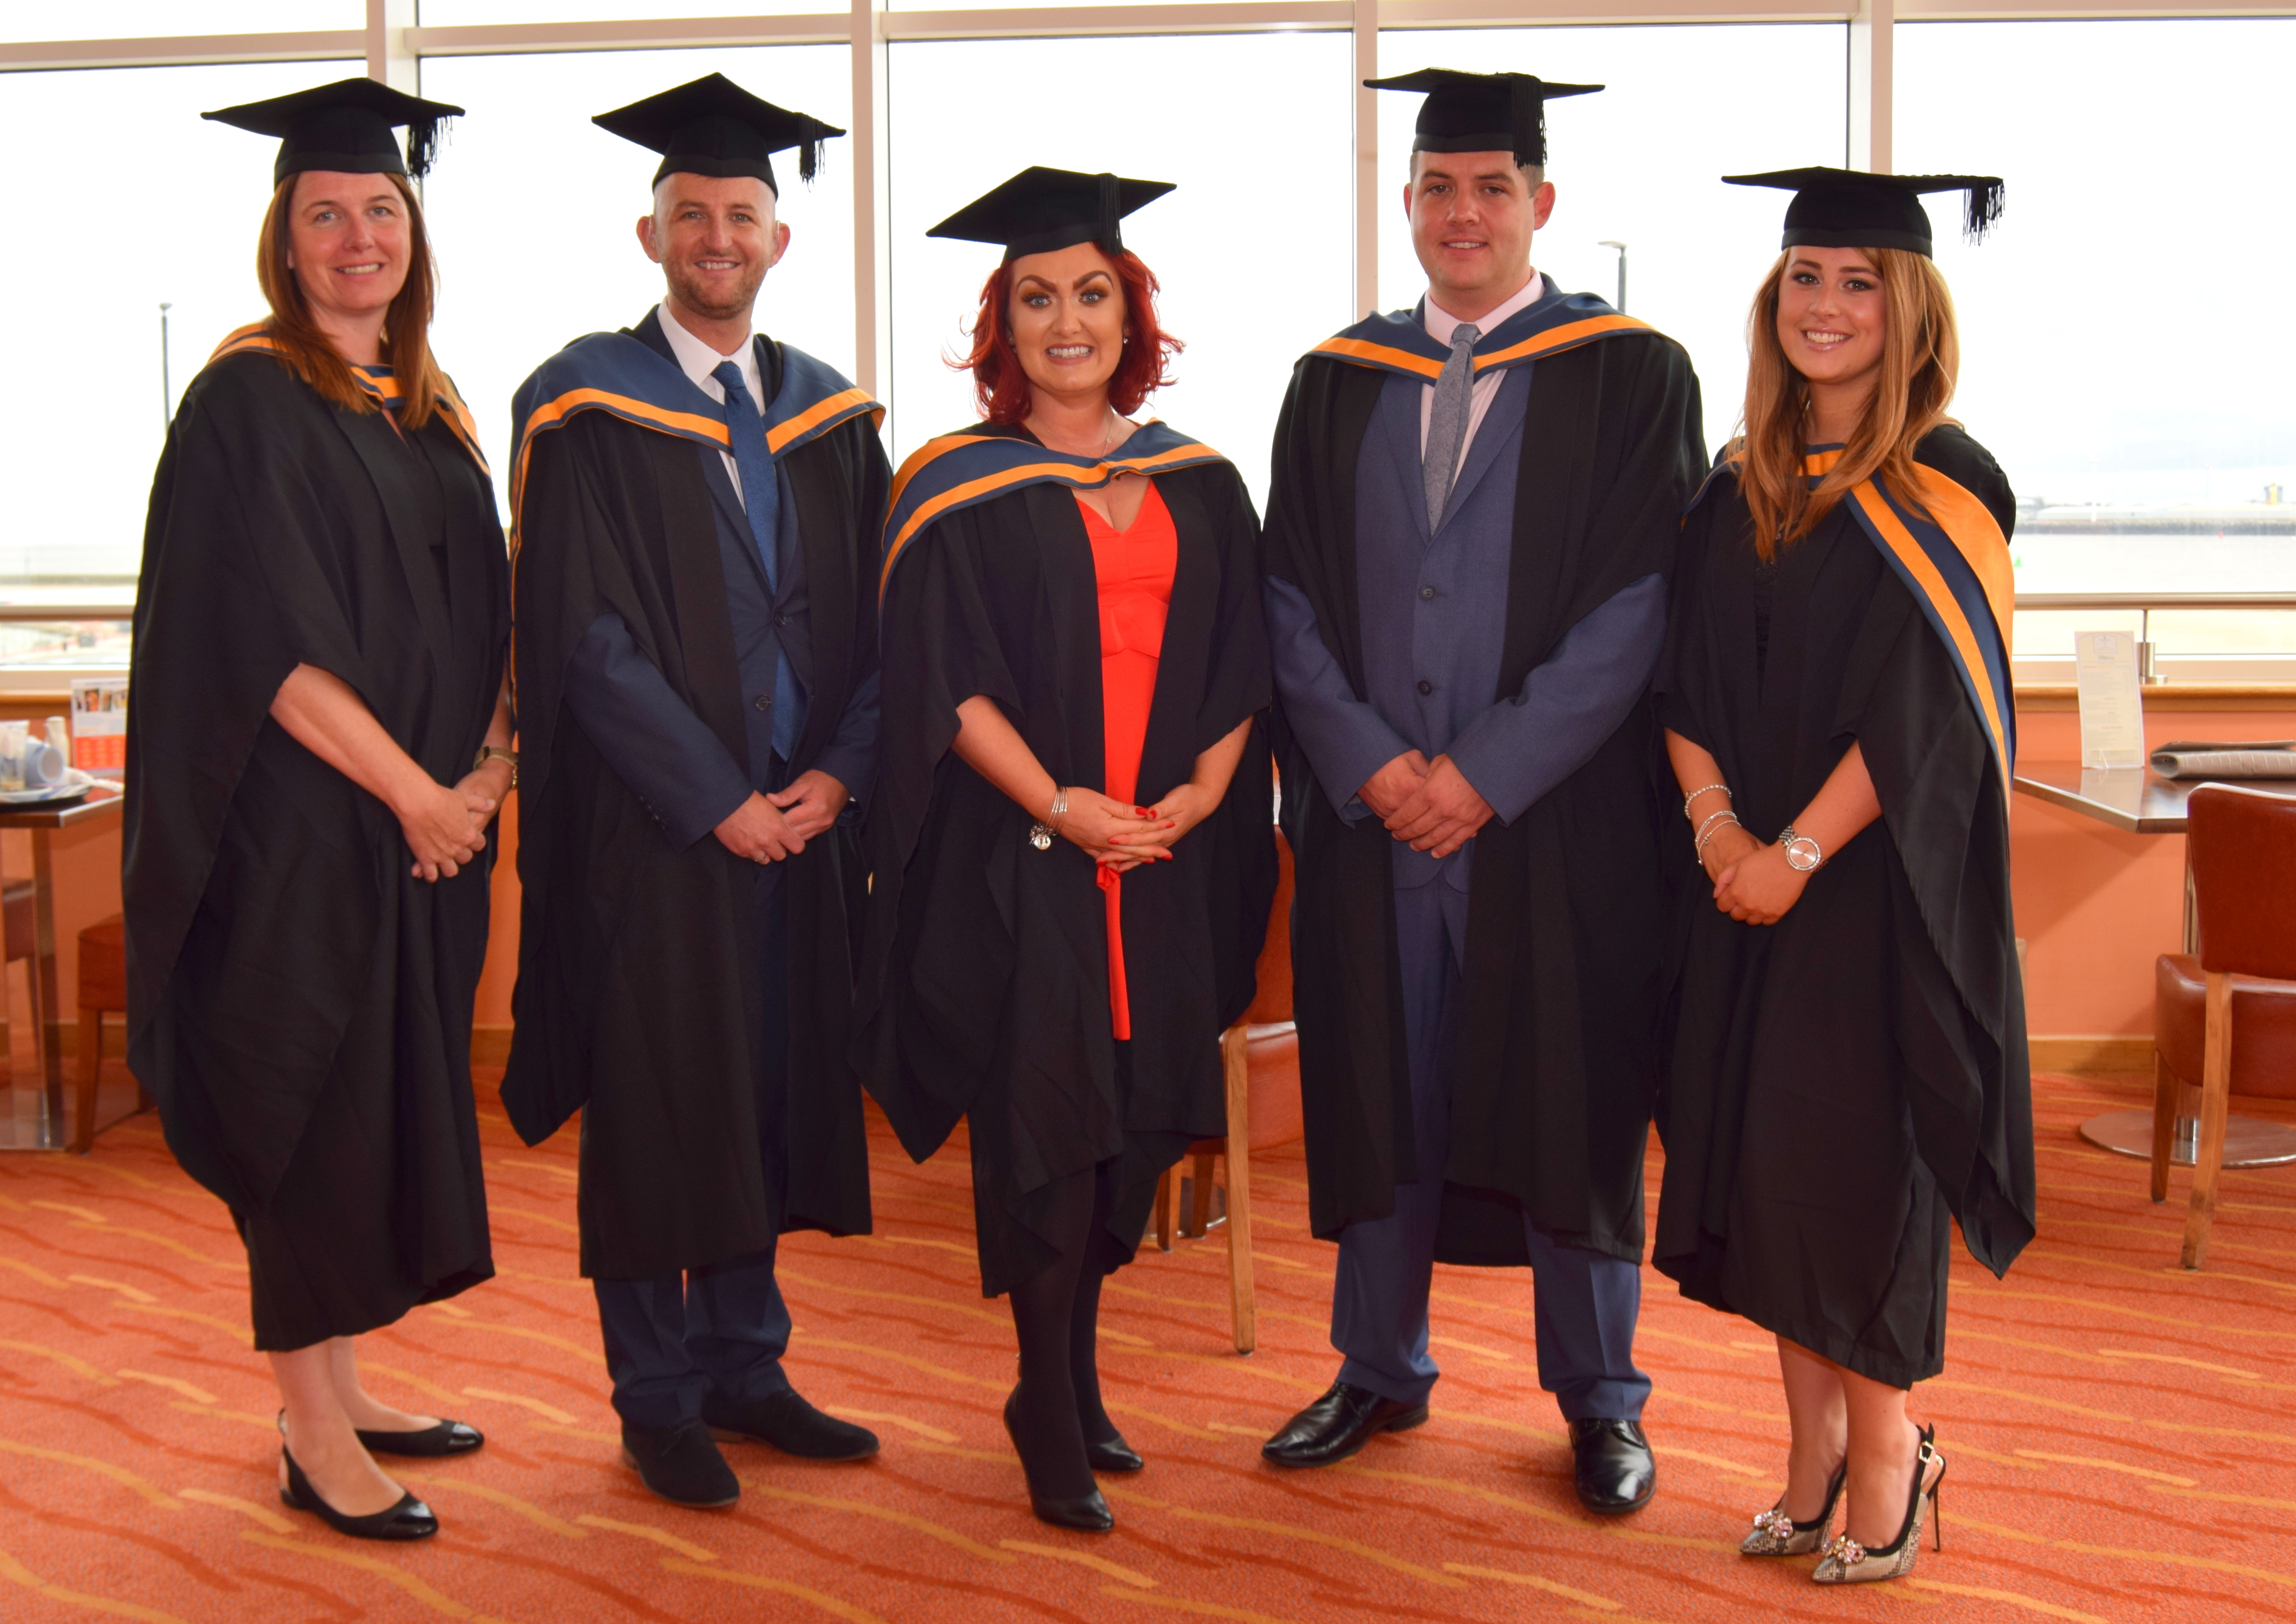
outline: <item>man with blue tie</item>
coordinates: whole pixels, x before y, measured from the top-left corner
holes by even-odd
[[[1647,691],[1664,636],[1667,575],[1682,513],[1702,466],[1697,380],[1679,347],[1589,295],[1566,295],[1530,264],[1531,242],[1554,204],[1545,174],[1545,103],[1601,88],[1431,69],[1374,85],[1423,93],[1405,202],[1430,291],[1417,309],[1369,317],[1302,359],[1277,430],[1264,550],[1287,832],[1295,850],[1294,980],[1314,1231],[1339,1243],[1331,1338],[1343,1360],[1334,1386],[1271,1438],[1262,1453],[1278,1466],[1324,1465],[1429,1418],[1431,1271],[1433,1262],[1532,1267],[1538,1374],[1570,1427],[1578,1497],[1597,1514],[1626,1514],[1648,1502],[1656,1473],[1639,1417],[1651,1384],[1632,1361],[1643,1234],[1642,1162],[1657,1073],[1658,981],[1666,901],[1652,771],[1659,758]]]
[[[627,1461],[655,1495],[682,1505],[726,1506],[740,1492],[718,1442],[754,1440],[808,1459],[856,1460],[875,1453],[876,1437],[808,1403],[781,1368],[791,1324],[773,1274],[776,1239],[787,1229],[863,1233],[870,1225],[865,1146],[857,1084],[844,1061],[852,985],[846,910],[861,882],[851,808],[871,783],[877,742],[875,569],[889,479],[873,400],[822,363],[750,329],[755,297],[790,242],[770,154],[796,146],[809,180],[822,140],[843,133],[710,76],[594,120],[663,156],[639,243],[664,272],[667,296],[633,328],[576,340],[518,391],[512,478],[514,655],[521,742],[521,963],[504,1102],[521,1136],[536,1144],[581,1110],[579,1213],[583,1273],[593,1278]]]

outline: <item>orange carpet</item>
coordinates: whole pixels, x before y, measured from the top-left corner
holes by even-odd
[[[1916,1395],[1948,1456],[1943,1555],[1926,1551],[1911,1584],[1819,1592],[1800,1563],[1751,1563],[1734,1554],[1748,1516],[1775,1496],[1786,1433],[1771,1351],[1750,1326],[1687,1304],[1651,1275],[1638,1351],[1657,1383],[1648,1418],[1663,1473],[1656,1504],[1622,1526],[1577,1511],[1557,1416],[1537,1386],[1527,1275],[1441,1270],[1435,1349],[1446,1369],[1431,1423],[1319,1474],[1264,1469],[1257,1442],[1332,1373],[1323,1331],[1332,1251],[1308,1236],[1298,1148],[1266,1157],[1259,1175],[1262,1349],[1242,1360],[1227,1349],[1223,1243],[1184,1241],[1118,1276],[1108,1298],[1103,1361],[1113,1408],[1150,1467],[1108,1488],[1121,1526],[1100,1538],[1059,1533],[1032,1521],[997,1416],[1013,1363],[1002,1307],[978,1298],[963,1153],[913,1169],[877,1125],[877,1235],[789,1243],[783,1277],[799,1325],[789,1364],[802,1391],[883,1434],[883,1455],[865,1466],[815,1466],[737,1446],[745,1497],[731,1513],[684,1513],[650,1499],[620,1466],[588,1290],[575,1275],[572,1136],[528,1151],[492,1108],[483,1112],[500,1278],[365,1341],[367,1374],[384,1397],[475,1422],[491,1440],[480,1456],[401,1475],[439,1511],[446,1530],[422,1547],[347,1542],[275,1501],[272,1387],[247,1345],[244,1261],[223,1209],[175,1169],[149,1117],[112,1129],[91,1158],[0,1157],[0,1620],[488,1620],[547,1624],[636,1620],[2248,1620],[2296,1618],[2295,1169],[2230,1175],[2209,1270],[2176,1269],[2183,1178],[2166,1209],[2145,1201],[2142,1165],[2090,1151],[2073,1136],[2081,1117],[2136,1101],[2093,1082],[2040,1081],[2042,1234],[2005,1284],[1956,1264],[1948,1374]]]

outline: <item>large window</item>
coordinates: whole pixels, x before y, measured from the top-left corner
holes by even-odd
[[[365,0],[199,0],[195,5],[182,0],[67,0],[60,4],[43,0],[0,0],[0,38],[22,42],[252,33],[265,31],[357,29],[365,26]]]
[[[895,45],[890,53],[894,442],[897,455],[974,417],[969,377],[944,365],[944,354],[962,355],[982,283],[999,260],[997,248],[926,238],[930,226],[1008,176],[1032,164],[1172,181],[1178,188],[1125,222],[1125,241],[1160,278],[1162,320],[1189,345],[1174,366],[1177,382],[1146,408],[1230,456],[1260,498],[1275,413],[1296,357],[1349,320],[1349,102],[1346,37],[1331,34],[999,41]],[[1179,111],[1112,119],[1105,110],[1149,86],[1185,86],[1187,107],[1218,110],[1216,119]]]
[[[1743,394],[1745,316],[1753,291],[1776,256],[1784,194],[1722,186],[1720,174],[1841,162],[1846,110],[1843,24],[1383,32],[1379,44],[1382,76],[1431,66],[1531,73],[1549,81],[1605,85],[1603,93],[1549,103],[1547,178],[1557,187],[1554,213],[1534,242],[1533,261],[1566,289],[1616,297],[1622,242],[1628,310],[1684,344],[1701,378],[1709,448],[1728,438]],[[1404,217],[1403,199],[1418,96],[1386,93],[1380,97],[1381,293],[1384,308],[1411,306],[1425,290]],[[1749,95],[1752,84],[1793,86],[1793,94]]]
[[[1995,173],[2006,178],[2006,214],[1985,245],[1964,247],[1953,210],[1936,208],[1939,263],[1954,287],[1964,346],[1957,414],[1997,457],[2027,508],[2015,537],[2022,592],[2291,591],[2296,582],[2296,305],[2287,298],[2287,267],[2296,259],[2296,223],[2277,186],[2288,145],[2288,84],[2296,69],[2296,21],[2215,21],[1930,24],[1898,29],[1898,168],[1908,171]]]
[[[968,379],[952,367],[996,250],[925,239],[930,225],[1027,164],[1113,170],[1179,184],[1127,225],[1128,240],[1162,278],[1164,322],[1189,345],[1150,411],[1230,455],[1263,500],[1273,421],[1295,357],[1367,307],[1409,308],[1424,291],[1401,204],[1415,98],[1379,94],[1374,130],[1355,130],[1356,78],[1435,65],[1606,85],[1549,111],[1557,209],[1533,256],[1562,286],[1614,296],[1686,347],[1701,375],[1709,447],[1733,431],[1743,388],[1745,308],[1776,248],[1783,195],[1721,186],[1722,173],[1842,162],[1871,136],[1900,170],[2002,174],[2009,209],[1991,242],[1964,247],[1951,202],[1932,209],[1964,336],[1958,414],[1997,455],[2022,501],[2014,549],[2021,594],[2296,593],[2296,306],[2281,295],[2296,222],[2273,190],[2296,53],[2296,20],[2206,16],[2215,0],[2153,0],[2153,20],[1876,23],[1889,48],[1861,55],[1842,21],[1728,21],[1710,0],[1636,7],[1634,25],[1485,28],[1486,0],[1413,0],[1412,26],[1359,42],[1345,7],[1097,4],[1007,0],[986,8],[886,0],[884,75],[857,111],[849,6],[816,0],[0,0],[0,196],[15,227],[0,283],[12,313],[0,362],[18,385],[0,405],[0,627],[45,613],[52,627],[0,633],[0,686],[29,657],[70,664],[90,644],[81,625],[127,603],[164,423],[219,338],[264,313],[252,269],[273,147],[197,114],[367,70],[467,107],[423,192],[444,276],[434,341],[506,468],[517,383],[569,339],[637,320],[662,289],[634,237],[655,158],[592,127],[591,115],[711,70],[838,125],[882,121],[882,167],[862,176],[856,140],[832,141],[814,186],[783,176],[792,249],[765,284],[758,324],[868,383],[888,405],[893,455],[973,416]],[[2147,626],[2173,676],[2255,677],[2258,656],[2296,660],[2296,610],[2246,604],[2155,611]],[[2113,624],[2116,610],[2020,613],[2020,673],[2062,678],[2072,627]],[[1358,218],[1358,143],[1368,135],[1376,187]],[[45,160],[62,129],[75,131],[68,176]],[[887,226],[856,246],[856,207]]]
[[[199,118],[200,111],[280,94],[358,70],[356,65],[308,62],[6,75],[0,89],[0,210],[11,223],[8,251],[0,257],[0,306],[10,313],[0,363],[12,386],[0,393],[0,486],[7,494],[0,530],[0,574],[18,603],[46,592],[74,602],[109,592],[125,602],[138,566],[147,497],[168,418],[187,383],[224,335],[266,313],[253,268],[276,144]],[[60,132],[69,132],[69,162],[55,162]]]
[[[512,392],[539,363],[574,337],[632,325],[663,295],[662,274],[639,246],[635,223],[651,209],[650,182],[660,157],[592,125],[592,116],[716,70],[766,98],[844,127],[851,95],[848,51],[840,45],[698,51],[647,51],[433,59],[423,66],[423,93],[470,110],[454,128],[424,192],[443,279],[433,347],[480,419],[488,455],[498,471],[507,470]],[[758,308],[758,327],[849,373],[854,364],[851,143],[829,141],[815,184],[800,181],[793,152],[775,165],[782,190],[778,216],[792,228],[789,253],[768,275]]]

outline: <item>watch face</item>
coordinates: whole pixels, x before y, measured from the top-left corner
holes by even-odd
[[[1785,844],[1784,850],[1790,865],[1800,872],[1810,872],[1819,866],[1821,859],[1818,847],[1815,841],[1806,837],[1797,837]]]

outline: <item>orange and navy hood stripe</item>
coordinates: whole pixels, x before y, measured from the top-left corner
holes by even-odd
[[[931,524],[954,512],[1037,483],[1055,483],[1072,489],[1099,488],[1125,472],[1152,475],[1227,459],[1153,419],[1136,431],[1125,442],[1119,455],[1097,459],[1052,450],[1031,439],[987,433],[960,433],[931,439],[906,459],[895,478],[884,535],[880,603],[897,563]]]
[[[514,398],[511,550],[514,561],[521,544],[521,512],[532,447],[537,439],[586,410],[602,410],[643,427],[726,451],[731,443],[721,406],[693,384],[682,369],[628,332],[601,332],[578,339],[544,363],[520,388]],[[870,395],[824,364],[795,349],[783,345],[781,385],[765,416],[768,453],[777,458],[865,414],[881,422],[885,410]]]
[[[2010,668],[2015,583],[2008,543],[1990,509],[1970,490],[1933,467],[1920,465],[1922,488],[1915,501],[1871,478],[1852,488],[1843,500],[1859,526],[1909,590],[1948,654],[1996,760],[2002,794],[2010,793],[2015,751],[2015,714]],[[1841,447],[1819,447],[1805,453],[1804,473],[1814,488],[1840,461]],[[1711,474],[1691,505],[1693,509],[1715,481]],[[1717,467],[1715,474],[1737,467],[1734,461]]]
[[[482,473],[491,473],[480,446],[475,420],[450,381],[441,374],[439,397],[449,428]],[[239,353],[279,354],[280,347],[269,334],[267,323],[255,323],[232,332],[219,345],[208,360],[209,365]],[[384,366],[369,367],[353,365],[349,369],[357,386],[387,411],[398,411],[404,395],[391,368]]]
[[[1472,351],[1476,374],[1533,361],[1609,337],[1656,332],[1649,324],[1619,313],[1596,295],[1579,293],[1535,303],[1480,337]],[[1449,356],[1448,348],[1435,342],[1414,311],[1400,311],[1371,316],[1314,349],[1308,355],[1435,381]]]

